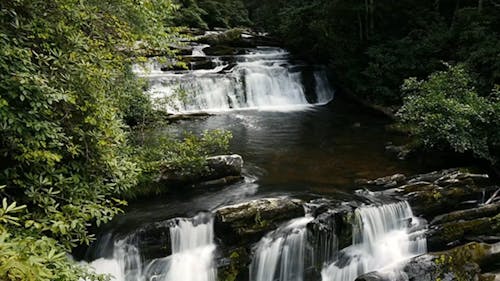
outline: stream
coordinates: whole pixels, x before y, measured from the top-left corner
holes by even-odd
[[[180,135],[185,131],[197,133],[212,129],[224,129],[233,132],[231,151],[242,155],[244,160],[243,181],[220,189],[186,191],[172,196],[131,203],[125,213],[100,229],[97,240],[86,253],[86,260],[98,273],[110,273],[115,281],[218,281],[218,268],[224,264],[223,247],[215,231],[214,217],[217,210],[226,206],[264,198],[298,198],[304,200],[304,215],[285,222],[250,245],[251,253],[245,280],[256,281],[352,281],[361,274],[372,271],[387,271],[397,275],[397,264],[405,259],[426,252],[426,241],[420,234],[426,223],[414,217],[408,202],[382,199],[367,199],[353,188],[356,179],[370,179],[397,173],[415,174],[425,169],[417,164],[399,160],[385,150],[385,145],[404,143],[403,137],[388,133],[385,128],[389,121],[373,113],[361,111],[357,105],[337,97],[324,68],[294,60],[284,49],[263,47],[243,50],[242,54],[229,57],[204,55],[202,48],[194,48],[192,56],[210,61],[213,68],[182,71],[162,71],[161,63],[153,61],[135,70],[151,82],[150,94],[159,108],[178,113],[210,112],[212,116],[179,122],[159,130],[158,134]],[[349,246],[341,248],[336,233],[329,233],[322,240],[312,239],[308,226],[314,220],[318,209],[317,200],[328,200],[332,198],[341,202],[360,201],[352,217],[352,240]],[[167,256],[159,256],[165,248],[170,248]],[[162,237],[152,242],[148,240],[150,236]],[[338,205],[326,207],[333,212]]]

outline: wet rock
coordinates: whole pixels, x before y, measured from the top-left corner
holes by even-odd
[[[190,70],[211,69],[215,68],[216,66],[214,62],[213,62],[211,58],[203,56],[185,56],[187,57],[183,57],[181,61],[187,64],[187,65]]]
[[[239,49],[232,47],[224,45],[215,45],[217,46],[212,46],[208,47],[203,50],[206,55],[211,56],[229,56],[236,55],[241,53],[241,49]]]
[[[401,281],[405,280],[418,281],[433,281],[440,280],[444,281],[467,280],[480,280],[481,274],[480,264],[489,258],[492,254],[490,245],[479,243],[471,243],[466,245],[442,252],[432,253],[419,256],[411,259],[400,269],[400,273],[390,279],[382,273],[374,272],[363,275],[355,279],[358,281],[379,281],[394,280]]]
[[[314,252],[317,255],[316,260],[321,263],[327,262],[331,262],[337,250],[350,246],[352,243],[352,233],[354,218],[354,207],[344,204],[336,207],[330,208],[323,212],[316,215],[315,219],[307,225],[308,230],[311,235],[312,243],[316,248]],[[336,245],[332,245],[333,241],[336,241]]]
[[[277,39],[272,37],[267,34],[252,32],[252,31],[239,28],[224,30],[220,30],[217,32],[212,32],[204,36],[199,37],[197,40],[198,42],[208,44],[214,46],[219,45],[223,45],[232,47],[249,48],[253,48],[259,46],[280,46],[281,44]]]
[[[269,198],[265,199],[259,199],[218,209],[215,213],[215,234],[220,237],[225,245],[243,245],[255,242],[268,232],[275,229],[283,222],[304,215],[303,202],[299,200],[286,198]]]
[[[409,179],[404,185],[400,186],[396,189],[396,193],[408,200],[414,211],[417,215],[421,215],[430,220],[436,216],[457,210],[475,207],[482,199],[486,192],[489,193],[493,188],[489,186],[489,179],[487,175],[469,173],[465,170],[453,169],[438,171],[426,174],[418,175]]]
[[[145,260],[150,260],[167,256],[172,254],[171,246],[170,227],[175,225],[174,221],[170,220],[168,221],[160,222],[146,225],[142,227],[132,234],[131,234],[124,240],[129,244],[135,245],[138,249]]]
[[[405,183],[406,177],[405,175],[401,174],[394,174],[394,175],[383,177],[374,180],[370,180],[362,181],[360,180],[356,183],[364,185],[369,188],[374,187],[391,188],[399,186],[404,183]]]
[[[240,176],[242,171],[243,164],[243,160],[241,156],[236,154],[231,155],[225,155],[215,156],[207,158],[207,164],[211,172],[210,178],[214,179],[221,178],[229,176]]]
[[[257,46],[254,41],[251,37],[243,36],[246,30],[236,28],[217,33],[213,33],[200,37],[197,41],[201,43],[208,44],[213,46],[218,45],[224,45],[234,47],[247,47],[251,48]]]
[[[248,280],[249,275],[248,266],[251,262],[251,258],[249,249],[245,247],[239,247],[224,251],[222,258],[217,259],[217,266],[218,280],[225,281],[236,281],[234,280],[243,281]]]
[[[470,220],[456,220],[436,225],[432,225],[427,233],[428,246],[429,250],[439,250],[444,249],[452,245],[458,245],[469,241],[480,240],[480,237],[488,236],[492,237],[497,236],[500,232],[500,212],[496,216],[490,217],[483,217]],[[469,210],[465,213],[470,213],[473,211]]]
[[[500,212],[500,202],[496,202],[496,203],[485,205],[480,206],[476,208],[456,211],[449,213],[437,216],[431,221],[431,225],[436,225],[455,221],[466,220],[470,220],[485,217],[492,217],[498,215]]]

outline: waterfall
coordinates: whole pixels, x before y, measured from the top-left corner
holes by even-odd
[[[217,112],[238,109],[282,110],[301,108],[315,104],[325,104],[333,99],[333,91],[324,70],[316,70],[312,75],[313,88],[315,97],[308,97],[303,81],[303,76],[306,74],[299,65],[290,64],[289,53],[280,48],[263,48],[252,49],[246,54],[227,57],[215,57],[205,56],[201,48],[193,49],[193,55],[198,55],[197,59],[207,60],[203,63],[210,65],[214,68],[183,71],[161,71],[161,64],[153,61],[146,67],[150,71],[145,71],[136,66],[134,71],[150,81],[149,94],[158,108],[171,113],[187,113],[204,111]]]
[[[175,281],[179,280],[190,281],[215,281],[216,277],[216,269],[213,262],[213,255],[216,247],[214,243],[213,220],[212,214],[201,214],[193,218],[179,218],[167,223],[173,224],[170,228],[171,245],[172,253],[170,256],[153,260],[144,267],[142,258],[133,235],[114,243],[113,259],[107,259],[101,258],[90,263],[97,273],[111,274],[114,281]]]
[[[337,260],[322,270],[322,281],[352,281],[361,274],[376,270],[379,271],[385,268],[390,268],[402,261],[409,258],[426,252],[426,240],[420,231],[415,231],[420,223],[418,219],[414,217],[409,204],[405,201],[401,202],[377,206],[361,207],[355,211],[355,223],[353,227],[353,245],[344,249],[340,252]]]
[[[250,281],[300,281],[304,280],[304,268],[306,263],[307,241],[307,232],[306,225],[314,218],[310,217],[304,217],[293,220],[276,230],[270,233],[263,238],[259,242],[256,247],[254,258],[250,266]]]

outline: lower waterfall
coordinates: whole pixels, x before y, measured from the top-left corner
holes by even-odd
[[[114,245],[113,255],[112,259],[107,259],[101,258],[90,263],[97,273],[111,274],[113,281],[175,281],[179,280],[190,281],[216,281],[216,270],[213,259],[213,255],[216,248],[214,241],[213,220],[212,215],[203,213],[193,218],[179,218],[169,222],[174,224],[170,227],[171,246],[172,252],[170,256],[153,260],[144,266],[140,251],[135,244],[134,235],[122,240],[116,241]]]
[[[304,280],[304,268],[306,263],[307,243],[307,232],[306,225],[314,218],[310,217],[306,217],[293,220],[275,231],[270,233],[259,242],[256,249],[254,258],[250,267],[250,281],[300,281]]]
[[[386,269],[391,269],[391,267],[406,259],[426,252],[426,240],[419,229],[419,220],[415,218],[408,203],[404,200],[403,202],[393,203],[380,206],[370,206],[358,208],[355,212],[355,222],[353,228],[353,245],[342,250],[339,254],[339,258],[331,264],[325,267],[322,271],[322,281],[354,281],[358,275],[372,271],[380,271]]]

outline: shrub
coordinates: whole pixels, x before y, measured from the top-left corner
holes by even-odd
[[[449,66],[447,70],[436,72],[429,76],[427,80],[420,81],[414,78],[406,79],[402,91],[407,95],[404,100],[404,104],[398,113],[399,120],[417,139],[422,144],[427,147],[440,148],[451,148],[459,153],[472,152],[476,157],[495,162],[495,153],[492,149],[497,146],[500,139],[498,134],[500,122],[500,104],[498,98],[498,90],[494,90],[492,94],[488,97],[479,96],[474,86],[471,78],[464,65]]]

